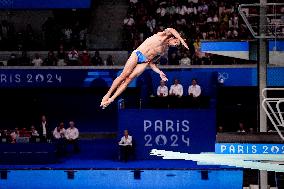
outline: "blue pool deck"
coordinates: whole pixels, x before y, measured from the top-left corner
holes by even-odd
[[[68,173],[63,170],[40,170],[26,171],[13,170],[8,172],[7,179],[0,179],[0,189],[22,188],[33,189],[51,189],[49,188],[58,189],[76,189],[80,188],[85,189],[190,189],[241,189],[243,182],[243,172],[239,170],[222,170],[208,171],[207,176],[202,176],[201,171],[195,170],[145,170],[138,173],[133,171],[127,170],[80,170],[70,174],[71,179],[67,177]]]
[[[163,160],[162,158],[158,158],[146,160],[140,160],[137,158],[126,163],[118,161],[118,148],[116,140],[110,139],[104,140],[100,140],[86,141],[80,141],[80,146],[81,152],[78,154],[73,154],[69,148],[69,154],[63,158],[59,158],[57,162],[49,164],[30,164],[26,165],[18,164],[0,164],[0,170],[3,169],[88,169],[139,169],[202,169],[221,169],[225,166],[219,166],[197,165],[197,163],[193,161],[175,160]]]
[[[60,163],[49,164],[18,165],[14,164],[0,165],[0,169],[18,169],[23,170],[36,169],[34,170],[41,169],[78,169],[82,170],[97,169],[154,169],[152,170],[159,169],[185,170],[198,169],[209,169],[213,170],[220,169],[234,169],[236,168],[231,168],[224,166],[219,166],[197,165],[195,161],[175,160],[138,160],[126,162],[122,162],[113,160],[101,160],[81,159],[77,156],[70,158],[66,159],[62,159]]]
[[[16,188],[37,189],[76,189],[80,188],[85,189],[186,189],[190,188],[195,189],[238,189],[242,188],[243,180],[243,170],[232,167],[213,165],[198,165],[195,161],[175,160],[164,160],[160,158],[145,160],[134,159],[128,162],[122,162],[118,161],[117,146],[112,142],[107,144],[104,140],[100,140],[93,143],[85,142],[81,141],[81,152],[78,154],[69,153],[66,157],[58,159],[57,162],[49,164],[30,164],[26,165],[20,164],[0,164],[0,189],[12,189]]]

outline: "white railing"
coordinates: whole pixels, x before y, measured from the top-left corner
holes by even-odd
[[[284,88],[264,88],[262,91],[263,100],[262,102],[262,106],[267,116],[273,125],[279,135],[284,142],[284,137],[281,131],[281,129],[284,129],[284,124],[283,113],[280,108],[280,104],[284,103],[284,97],[280,98],[268,98],[266,93],[269,91],[284,91]],[[274,104],[274,109],[273,107]]]

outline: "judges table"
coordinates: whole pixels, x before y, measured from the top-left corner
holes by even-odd
[[[188,96],[177,97],[173,96],[163,97],[159,97],[155,96],[157,97],[152,97],[150,100],[151,108],[209,108],[210,106],[210,97],[208,96],[201,96],[197,98],[195,98]]]
[[[52,163],[56,162],[56,148],[54,144],[50,143],[22,143],[14,144],[4,143],[0,143],[0,164],[43,164]]]

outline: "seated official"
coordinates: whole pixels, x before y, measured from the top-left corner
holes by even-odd
[[[38,132],[32,124],[30,132],[30,141],[32,142],[36,142],[36,138],[40,137],[39,136],[39,133]]]
[[[19,131],[18,127],[17,129],[16,127],[15,130],[10,133],[10,142],[12,143],[16,143],[16,139],[20,136]]]
[[[201,87],[197,84],[197,80],[196,79],[192,79],[192,84],[189,86],[188,91],[189,96],[191,101],[191,105],[194,107],[198,107],[200,104],[200,103]]]
[[[174,108],[178,108],[182,106],[182,99],[181,99],[183,95],[183,87],[180,83],[179,85],[179,80],[177,79],[175,79],[173,85],[171,85],[169,93],[169,107]]]
[[[79,136],[79,132],[77,128],[76,129],[74,121],[70,121],[69,124],[69,128],[66,130],[65,135],[66,140],[67,144],[69,144],[73,145],[73,148],[75,153],[79,153],[80,149],[79,148],[78,140]]]
[[[180,83],[179,85],[179,81],[180,80],[176,79],[175,78],[174,83],[175,84],[171,85],[169,95],[171,96],[182,97],[183,93],[183,87]]]
[[[60,155],[64,153],[65,151],[65,139],[66,131],[64,127],[64,123],[62,122],[54,129],[53,134],[54,143],[55,143],[57,147],[57,151],[58,155]]]
[[[155,98],[155,102],[153,103],[155,103],[154,107],[165,108],[169,107],[168,106],[168,100],[167,98],[168,94],[169,90],[168,92],[168,87],[166,86],[166,82],[162,80],[160,82],[160,86],[158,86],[157,91],[157,98]]]
[[[196,79],[192,79],[192,84],[189,86],[188,91],[189,96],[192,96],[194,98],[198,98],[201,94],[201,87],[197,84],[197,80]]]
[[[132,151],[132,136],[129,135],[128,130],[124,130],[124,135],[121,139],[118,144],[119,144],[120,148],[120,160],[123,161],[127,162],[128,161]]]
[[[31,137],[38,137],[39,135],[38,131],[36,130],[34,126],[31,126]]]
[[[165,81],[161,80],[160,83],[160,85],[157,89],[157,96],[160,97],[167,97],[168,95],[168,87],[166,85]]]

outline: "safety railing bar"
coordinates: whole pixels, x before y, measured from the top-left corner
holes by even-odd
[[[273,119],[268,111],[266,107],[268,106],[266,106],[266,102],[265,98],[262,102],[262,106],[267,115],[267,116],[270,120],[277,132],[282,140],[284,141],[284,137],[279,129],[276,125]]]
[[[265,93],[264,95],[265,92],[270,91],[276,91],[277,90],[284,91],[284,88],[266,88],[262,89],[262,94],[263,98],[267,98],[266,95]],[[274,98],[272,99],[276,99],[278,98]],[[280,99],[281,99],[281,98],[280,97]]]
[[[281,121],[281,126],[282,124],[283,126],[284,122],[283,116],[280,109],[280,104],[283,103],[284,103],[284,100],[281,100],[277,102],[276,106],[278,113],[279,116]]]
[[[268,106],[270,113],[271,111],[279,126],[280,124],[281,126],[281,122],[274,110],[270,104],[266,102],[267,108]]]

